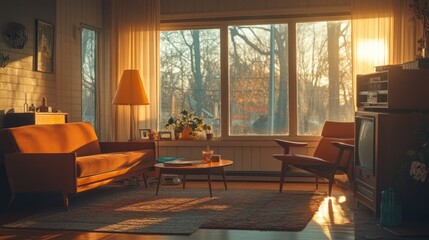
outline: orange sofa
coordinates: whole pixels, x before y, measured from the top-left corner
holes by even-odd
[[[67,124],[35,125],[4,129],[0,130],[0,138],[1,144],[0,149],[5,170],[10,191],[10,198],[9,205],[13,200],[16,193],[25,192],[39,192],[58,191],[62,193],[65,209],[68,209],[68,195],[95,188],[121,179],[143,175],[145,180],[148,173],[152,173],[155,162],[155,142],[99,142],[91,123],[65,123]]]

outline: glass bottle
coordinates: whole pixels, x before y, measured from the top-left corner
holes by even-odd
[[[214,150],[211,150],[209,146],[208,145],[206,149],[202,150],[202,154],[203,162],[206,163],[211,163],[211,157],[213,156]]]

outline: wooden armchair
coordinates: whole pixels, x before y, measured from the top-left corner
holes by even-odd
[[[329,188],[328,195],[331,196],[332,186],[334,181],[334,177],[337,171],[342,171],[347,174],[349,180],[353,180],[353,171],[351,163],[354,149],[354,122],[338,122],[326,121],[322,131],[322,137],[315,151],[314,156],[311,156],[289,153],[290,147],[295,147],[299,146],[303,147],[307,145],[307,143],[301,142],[294,142],[278,139],[274,140],[284,149],[284,154],[274,154],[273,157],[281,161],[282,161],[279,192],[282,192],[284,182],[284,178],[289,165],[305,170],[315,175],[316,179],[316,189],[318,189],[318,178],[326,178],[329,182]]]

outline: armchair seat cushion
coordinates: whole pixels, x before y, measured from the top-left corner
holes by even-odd
[[[133,166],[133,165],[145,163],[149,169],[153,164],[154,154],[154,150],[142,150],[140,151],[119,152],[113,153],[99,154],[81,157],[76,158],[77,170],[77,177],[85,177],[116,170]]]

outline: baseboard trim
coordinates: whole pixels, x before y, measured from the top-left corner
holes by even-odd
[[[280,176],[280,172],[264,171],[226,171],[225,173],[228,181],[258,182],[279,182]],[[285,178],[285,182],[304,183],[315,183],[315,178],[312,174],[305,172],[288,172]],[[207,180],[207,176],[203,175],[187,175],[186,178],[187,182],[189,180],[202,181]],[[213,173],[211,179],[214,181],[222,181],[222,177],[220,173]],[[319,183],[323,184],[328,182],[323,179],[319,179]]]

